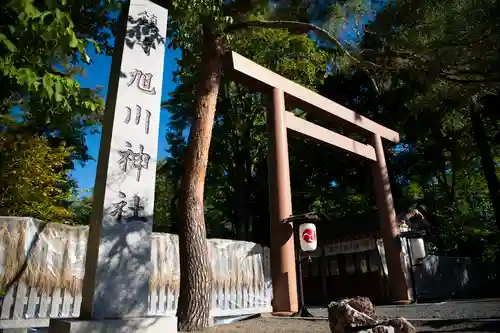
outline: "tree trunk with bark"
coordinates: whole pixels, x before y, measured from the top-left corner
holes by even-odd
[[[473,135],[475,142],[480,154],[483,172],[487,185],[491,203],[493,207],[497,225],[500,230],[500,183],[496,174],[495,162],[491,153],[491,149],[486,132],[485,126],[481,117],[480,106],[477,101],[473,100],[473,106],[471,116],[473,131]]]
[[[203,37],[202,75],[198,92],[194,119],[190,131],[185,157],[184,171],[181,182],[180,195],[179,224],[179,250],[181,279],[180,280],[180,292],[177,312],[178,320],[178,329],[182,331],[197,331],[208,327],[211,301],[211,284],[209,272],[209,263],[204,215],[204,186],[211,138],[221,74],[221,62],[222,52],[219,40],[204,26]]]

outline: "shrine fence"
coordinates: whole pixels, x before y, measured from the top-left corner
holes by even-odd
[[[79,316],[88,231],[88,227],[46,223],[32,218],[0,217],[0,287],[2,291],[2,301],[0,311],[0,328],[47,327],[51,318],[74,318]],[[212,297],[211,314],[212,318],[240,316],[271,312],[272,290],[269,249],[258,244],[249,242],[220,239],[209,239],[208,243],[212,284]],[[179,280],[178,239],[177,235],[162,233],[153,233],[151,262],[152,266],[148,313],[152,316],[173,316],[176,312],[179,289]]]

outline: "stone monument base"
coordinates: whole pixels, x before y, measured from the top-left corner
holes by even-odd
[[[173,316],[171,317],[154,317],[132,318],[97,320],[63,319],[50,319],[49,333],[177,333],[177,317]]]

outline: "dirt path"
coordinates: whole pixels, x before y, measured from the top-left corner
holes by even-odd
[[[240,322],[239,323],[214,326],[202,332],[205,333],[261,333],[273,333],[277,332],[298,333],[329,333],[330,331],[327,320],[311,320],[289,318],[291,319],[270,318],[264,317]]]

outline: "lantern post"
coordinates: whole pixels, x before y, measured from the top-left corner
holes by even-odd
[[[300,317],[314,317],[307,309],[305,304],[303,283],[301,251],[307,253],[314,252],[317,248],[317,239],[316,222],[320,220],[316,213],[312,212],[298,215],[293,215],[283,221],[283,223],[291,223],[293,226],[294,234],[298,234],[300,246],[295,252],[296,256],[296,262],[298,274],[298,287],[299,311],[293,316]],[[310,255],[306,259],[311,260]]]

